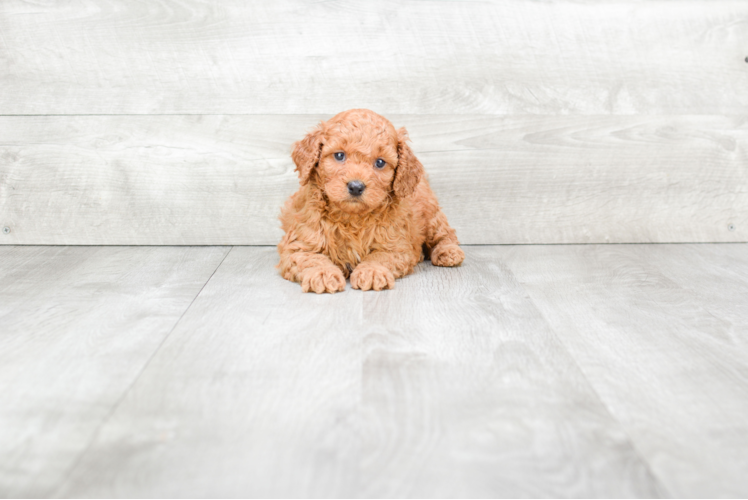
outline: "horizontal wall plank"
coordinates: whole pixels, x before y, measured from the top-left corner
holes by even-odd
[[[281,0],[270,2],[183,0],[77,0],[62,2],[2,1],[0,8],[0,114],[68,114],[237,113],[260,114],[333,113],[350,107],[366,107],[385,113],[616,114],[724,114],[748,112],[748,3],[742,0],[675,2],[669,0],[605,2],[566,0],[539,2],[500,0],[481,2],[401,1],[363,2]]]
[[[415,151],[425,165],[435,192],[463,244],[748,241],[748,119],[744,116],[437,116],[391,115],[394,125],[408,127]],[[324,116],[236,116],[94,116],[0,117],[0,227],[9,227],[10,234],[0,234],[2,244],[96,244],[211,245],[276,244],[282,235],[277,218],[283,201],[298,187],[289,152],[292,143]]]

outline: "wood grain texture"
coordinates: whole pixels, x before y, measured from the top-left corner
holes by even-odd
[[[302,294],[299,285],[282,279],[274,268],[278,260],[275,248],[234,248],[142,375],[57,495],[68,497],[141,497],[355,497],[359,471],[355,416],[361,395],[361,295],[350,291],[333,295]]]
[[[530,247],[497,248],[497,258],[505,261],[586,375],[600,397],[626,429],[635,446],[670,493],[677,497],[742,497],[748,495],[748,420],[748,343],[746,336],[748,297],[748,245],[681,245],[677,246],[630,246]]]
[[[748,300],[745,295],[748,282],[748,253],[746,245],[688,245],[678,249],[677,258],[673,258],[670,246],[655,246],[647,251],[642,249],[637,255],[647,259],[651,256],[656,263],[658,271],[677,284],[693,293],[701,305],[716,317],[727,320],[730,330],[731,341],[739,344],[744,353],[748,346],[748,337],[744,332],[748,331]]]
[[[363,313],[369,332],[364,339],[363,392],[363,475],[367,478],[359,496],[366,498],[405,498],[646,497],[667,495],[598,398],[562,344],[506,266],[496,256],[496,247],[468,247],[464,266],[454,269],[436,268],[427,263],[420,266],[416,275],[398,282],[395,291],[364,295]]]
[[[127,496],[220,497],[561,496],[659,496],[665,493],[539,314],[503,265],[496,263],[491,249],[468,248],[466,264],[460,269],[441,269],[423,263],[416,274],[399,281],[394,291],[376,293],[348,290],[333,296],[302,294],[298,285],[281,279],[273,268],[278,258],[274,248],[234,248],[104,427],[57,495],[68,497]]]
[[[347,108],[366,107],[385,113],[604,114],[727,114],[748,112],[748,68],[744,61],[748,44],[748,4],[741,0],[673,2],[668,0],[607,2],[562,0],[541,2],[498,0],[483,2],[398,1],[372,2],[306,2],[299,0],[260,2],[185,0],[77,0],[63,3],[5,0],[0,7],[0,114],[303,113],[335,113]]]
[[[745,116],[529,116],[518,117],[390,115],[394,125],[408,127],[414,150],[426,167],[434,189],[461,242],[468,244],[747,241],[748,237],[748,121]],[[146,116],[0,117],[0,224],[12,232],[0,235],[1,244],[149,244],[153,245],[276,244],[282,235],[277,218],[282,202],[298,187],[289,152],[292,143],[326,115],[262,116]]]
[[[206,282],[228,250],[224,248],[4,247],[0,249],[0,455],[0,497],[50,497],[94,437],[98,429]]]

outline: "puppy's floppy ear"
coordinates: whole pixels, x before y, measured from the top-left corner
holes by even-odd
[[[305,185],[309,180],[310,174],[319,162],[320,152],[323,142],[323,127],[324,123],[320,123],[300,141],[294,144],[291,156],[296,166],[296,171],[298,172],[300,184]]]
[[[416,157],[407,143],[408,139],[408,134],[406,128],[402,128],[397,131],[398,139],[398,163],[393,184],[393,188],[395,195],[401,198],[409,196],[413,194],[424,173],[423,166]]]

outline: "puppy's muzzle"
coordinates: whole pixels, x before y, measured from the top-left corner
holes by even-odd
[[[364,183],[358,180],[355,180],[348,182],[347,187],[349,194],[356,197],[361,196],[366,187]]]

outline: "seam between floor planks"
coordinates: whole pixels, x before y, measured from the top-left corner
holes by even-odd
[[[59,493],[63,490],[71,475],[78,466],[85,455],[96,441],[101,431],[106,425],[124,400],[127,395],[140,378],[162,347],[200,295],[233,249],[233,245],[227,251],[221,260],[195,296],[193,298],[169,331],[164,337],[137,374],[131,381],[127,387],[121,394],[106,416],[99,424],[85,448],[79,453],[74,462],[56,488],[52,497],[59,497]]]
[[[742,496],[747,486],[739,471],[745,459],[740,431],[745,425],[729,416],[740,412],[742,398],[733,397],[744,386],[745,363],[738,353],[745,348],[744,332],[745,317],[729,318],[715,312],[690,288],[699,283],[701,265],[693,265],[687,246],[682,253],[666,253],[668,259],[676,259],[668,272],[663,271],[653,253],[634,248],[605,249],[563,252],[536,248],[522,256],[505,248],[500,255],[530,289],[530,296],[549,321],[553,321],[559,337],[596,388],[611,412],[624,427],[667,487],[676,496]],[[729,274],[742,283],[735,292],[745,291],[745,276],[730,268],[707,274],[710,280]],[[722,330],[733,338],[726,344],[711,338]],[[546,280],[549,274],[569,282],[566,288]],[[679,266],[686,268],[679,280],[668,274]],[[684,366],[698,375],[699,382],[691,382]],[[675,410],[692,404],[688,418]],[[721,453],[725,458],[706,459],[704,453]],[[730,351],[721,351],[725,359],[718,359],[715,351],[729,346]],[[739,378],[731,382],[722,375],[722,371]],[[694,423],[707,430],[692,433]],[[704,467],[702,474],[694,474],[694,467]],[[720,432],[709,428],[720,421]],[[691,440],[696,444],[689,446],[677,444]],[[736,248],[711,245],[703,249],[716,248]],[[710,404],[707,393],[716,395]],[[738,439],[729,439],[730,429]],[[707,260],[714,260],[716,256],[708,253]],[[679,354],[676,358],[668,357],[671,352]],[[590,315],[580,323],[580,315]],[[630,314],[616,312],[631,309]],[[664,248],[658,249],[661,260]]]
[[[3,325],[0,336],[0,386],[4,386],[5,411],[0,412],[4,425],[0,427],[0,453],[8,456],[0,470],[0,489],[8,496],[50,496],[119,396],[210,275],[227,252],[228,247],[195,249],[185,248],[92,247],[74,248],[45,247],[2,247],[0,294],[0,313]]]
[[[620,429],[625,435],[630,446],[655,480],[660,490],[665,493],[664,497],[675,498],[669,489],[661,476],[657,474],[651,462],[638,446],[636,441],[629,430],[626,422],[619,418],[602,396],[591,380],[589,375],[562,337],[556,330],[553,323],[542,310],[536,302],[531,293],[519,279],[517,279],[518,284],[526,294],[538,313],[548,326],[553,335],[577,368],[587,382],[589,389],[595,396],[600,405],[604,408],[611,419],[618,423]],[[507,265],[511,273],[517,278],[511,268]]]

